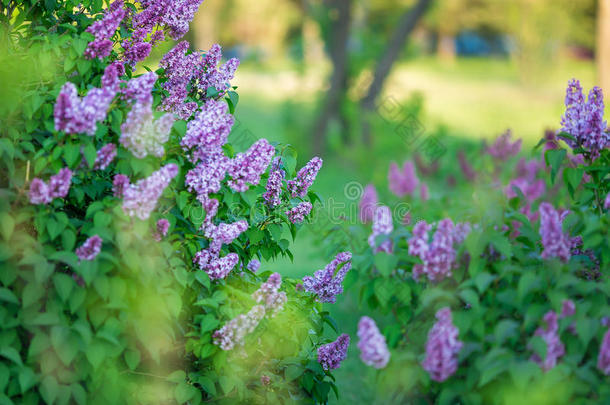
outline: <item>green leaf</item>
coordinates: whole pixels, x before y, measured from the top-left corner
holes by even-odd
[[[294,365],[289,365],[285,370],[285,382],[289,382],[297,378],[303,374],[303,370],[301,367]]]
[[[74,280],[66,274],[58,273],[53,276],[53,282],[55,286],[57,292],[62,301],[65,302],[69,299],[72,290],[75,284]]]
[[[197,390],[193,386],[189,385],[185,382],[182,382],[175,387],[174,392],[174,396],[177,402],[181,404],[186,402],[190,400],[197,395]]]
[[[93,167],[94,164],[97,156],[97,152],[93,143],[89,143],[83,148],[83,153],[89,167]]]
[[[474,279],[474,281],[475,285],[481,294],[486,290],[491,283],[492,282],[497,278],[496,276],[486,272],[480,272]]]
[[[24,393],[34,386],[37,381],[37,376],[31,368],[27,367],[23,367],[19,372],[18,379],[20,388],[22,393]]]
[[[0,287],[0,301],[4,301],[10,303],[19,305],[19,301],[18,299],[13,292],[6,288]]]
[[[42,397],[46,403],[51,404],[57,399],[58,391],[59,387],[56,378],[50,375],[46,375],[43,379],[41,383],[40,392]]]
[[[2,235],[3,238],[8,241],[10,238],[14,230],[15,224],[15,222],[13,218],[7,213],[0,213],[0,231]]]
[[[0,356],[4,357],[12,361],[16,364],[23,367],[23,363],[19,353],[15,348],[8,346],[5,347],[1,347],[0,350]]]
[[[87,401],[87,394],[85,390],[81,385],[77,383],[74,383],[70,385],[71,393],[72,391],[72,396],[78,405],[86,405]]]
[[[202,386],[206,393],[210,394],[212,396],[216,396],[216,392],[217,392],[215,384],[213,380],[205,376],[202,376],[198,377],[197,382]]]
[[[550,149],[545,152],[545,157],[546,165],[551,167],[551,183],[555,183],[555,178],[560,168],[562,163],[566,156],[566,150],[562,149]]]
[[[77,164],[80,160],[81,155],[80,150],[80,144],[68,144],[63,147],[63,155],[65,160],[67,164],[70,168],[75,168]]]
[[[181,383],[185,381],[186,379],[186,373],[182,370],[177,370],[173,372],[168,376],[166,378],[168,381],[176,383]]]
[[[233,378],[226,376],[220,376],[219,381],[222,391],[226,394],[230,393],[235,387],[235,381]]]
[[[389,277],[396,268],[397,262],[397,256],[383,252],[378,252],[375,256],[374,262],[376,267],[383,276]]]
[[[127,365],[131,370],[135,370],[140,362],[141,356],[139,350],[135,349],[133,350],[126,350],[124,354],[124,358]]]
[[[566,167],[563,172],[564,181],[567,187],[571,197],[573,198],[574,192],[581,182],[584,172],[583,168],[572,168]]]

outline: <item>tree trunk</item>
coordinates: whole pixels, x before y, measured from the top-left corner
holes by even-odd
[[[372,82],[365,97],[361,101],[362,115],[361,113],[363,140],[366,145],[371,145],[371,140],[369,122],[369,116],[371,112],[375,107],[376,100],[381,92],[384,83],[390,71],[392,66],[398,57],[408,37],[415,27],[417,23],[431,4],[433,0],[418,0],[417,4],[402,15],[396,28],[375,70]]]
[[[596,55],[598,74],[598,83],[607,94],[610,94],[610,0],[598,0],[597,33],[597,38]]]
[[[347,44],[349,37],[349,31],[351,19],[351,4],[350,0],[329,0],[327,4],[329,5],[329,12],[337,10],[337,19],[331,23],[331,34],[329,40],[328,52],[332,63],[333,69],[330,81],[330,88],[326,94],[322,109],[314,126],[313,139],[313,145],[314,153],[321,154],[325,153],[326,143],[326,135],[329,122],[340,115],[341,103],[346,92],[347,86],[347,77],[348,63]]]

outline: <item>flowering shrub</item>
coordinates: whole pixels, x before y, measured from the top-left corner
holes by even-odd
[[[379,328],[389,348],[387,365],[379,373],[379,395],[396,403],[438,403],[499,404],[522,403],[604,403],[610,401],[609,377],[610,293],[607,274],[610,270],[610,214],[607,201],[610,190],[610,140],[603,114],[603,92],[596,87],[585,100],[579,82],[570,81],[560,131],[547,133],[534,150],[538,157],[524,157],[521,140],[513,140],[510,131],[480,149],[480,157],[468,159],[462,151],[455,161],[462,170],[461,183],[448,186],[468,189],[473,198],[461,200],[430,182],[428,200],[414,191],[423,184],[426,174],[407,161],[401,170],[395,162],[390,165],[388,193],[369,185],[362,190],[356,224],[335,226],[325,242],[332,249],[353,251],[353,269],[345,278],[345,292],[386,320]],[[361,341],[362,358],[368,364],[383,363],[382,338],[372,347]],[[375,335],[375,330],[364,317],[358,335]],[[440,164],[454,164],[448,158]]]
[[[3,34],[10,40],[10,48],[1,48],[3,60],[16,60],[25,65],[48,64],[13,85],[18,102],[1,104],[0,168],[0,292],[2,325],[0,329],[0,403],[184,403],[217,402],[240,403],[326,402],[331,388],[336,389],[329,373],[317,361],[325,325],[331,323],[314,296],[296,287],[296,282],[265,271],[265,262],[281,255],[292,256],[288,246],[309,213],[317,196],[309,190],[323,161],[316,157],[296,174],[296,155],[292,147],[259,140],[239,154],[228,142],[238,97],[230,83],[238,65],[236,58],[221,64],[221,49],[217,44],[205,53],[190,51],[188,42],[180,42],[162,58],[159,70],[138,74],[136,67],[166,35],[177,41],[185,34],[201,0],[116,0],[102,8],[102,1],[44,1],[2,2]]]

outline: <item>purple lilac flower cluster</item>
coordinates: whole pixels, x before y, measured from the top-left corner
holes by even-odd
[[[98,150],[96,158],[93,167],[94,170],[105,170],[115,158],[117,154],[116,144],[110,143],[104,146]]]
[[[373,249],[375,253],[380,252],[392,253],[393,249],[393,245],[392,240],[388,239],[384,241],[377,247],[376,244],[376,240],[379,235],[389,235],[393,230],[392,214],[389,207],[385,206],[379,206],[374,210],[372,232],[368,239],[369,246]]]
[[[560,315],[560,318],[564,318],[569,317],[575,314],[575,305],[573,301],[571,300],[563,300],[562,303],[562,307]]]
[[[86,240],[81,246],[77,248],[75,252],[80,260],[89,261],[94,260],[97,255],[101,252],[102,240],[98,235],[94,235]]]
[[[167,186],[178,173],[178,166],[174,164],[167,164],[167,165],[152,173],[149,177],[139,180],[134,184],[122,185],[123,202],[122,207],[124,212],[130,216],[136,216],[143,220],[148,219],[151,213],[155,209],[158,200]]]
[[[390,358],[390,353],[387,347],[386,340],[379,330],[373,319],[363,315],[358,324],[358,330],[357,334],[359,339],[358,345],[357,345],[361,353],[360,357],[364,363],[377,369],[385,368]]]
[[[73,175],[71,170],[67,168],[63,168],[55,175],[51,176],[48,184],[38,178],[34,178],[30,184],[29,197],[31,203],[37,205],[50,203],[55,198],[63,198],[67,196],[70,188],[72,176]]]
[[[229,162],[229,159],[222,155],[218,155],[204,162],[201,162],[194,168],[188,171],[185,178],[185,183],[188,190],[197,194],[197,199],[203,204],[207,202],[209,194],[219,192],[222,181],[225,177]]]
[[[549,311],[544,315],[543,320],[545,323],[545,328],[539,327],[535,332],[535,336],[539,336],[546,342],[546,355],[544,361],[535,353],[531,355],[531,360],[538,364],[545,372],[555,367],[558,358],[564,355],[565,351],[564,346],[559,337],[558,317],[555,311]]]
[[[590,90],[588,97],[586,102],[580,82],[575,79],[571,79],[568,84],[565,101],[566,110],[561,120],[562,127],[559,132],[564,132],[569,134],[576,139],[576,143],[572,140],[567,138],[563,139],[573,148],[581,146],[589,150],[595,159],[599,154],[599,151],[610,146],[610,136],[607,131],[607,123],[603,120],[604,108],[603,94],[601,88],[596,86]]]
[[[486,153],[497,159],[501,161],[505,161],[511,157],[517,155],[521,149],[522,139],[519,139],[513,142],[511,140],[512,136],[512,132],[509,128],[508,130],[497,138],[494,143],[486,147]]]
[[[248,264],[246,267],[247,267],[247,269],[254,273],[258,271],[260,269],[261,263],[258,259],[252,259]]]
[[[408,240],[409,252],[410,255],[419,257],[424,263],[413,265],[413,277],[416,281],[424,273],[430,282],[438,282],[451,275],[456,262],[456,254],[455,245],[463,242],[467,236],[471,229],[470,224],[462,224],[454,225],[450,218],[439,221],[431,243],[428,243],[428,232],[433,228],[424,221],[420,221],[414,226],[412,237]]]
[[[342,252],[337,255],[324,269],[316,271],[313,276],[307,276],[303,278],[304,289],[309,292],[316,294],[318,302],[336,303],[336,296],[343,292],[343,288],[342,283],[345,276],[351,268],[351,260],[352,256],[350,252]],[[337,267],[342,264],[344,265],[335,273]]]
[[[436,316],[437,321],[429,332],[426,344],[426,355],[422,365],[425,370],[429,373],[431,379],[438,382],[444,381],[456,372],[458,367],[458,354],[464,344],[458,340],[459,330],[453,325],[451,312],[449,308],[445,307],[437,311]]]
[[[540,221],[540,234],[542,238],[542,242],[544,249],[541,256],[545,259],[556,257],[565,262],[570,259],[572,250],[579,242],[581,238],[572,238],[567,234],[563,232],[562,225],[564,219],[568,215],[569,211],[564,211],[560,214],[551,204],[544,202],[539,205]]]
[[[279,168],[274,170],[272,169],[269,175],[266,187],[266,192],[263,194],[263,198],[268,206],[272,208],[281,204],[282,183],[283,183],[285,176],[285,171]]]
[[[164,115],[156,120],[153,117],[152,101],[153,103],[152,90],[157,79],[157,75],[153,72],[149,72],[128,82],[124,95],[125,98],[130,98],[133,104],[131,109],[127,115],[125,122],[121,125],[121,132],[120,143],[136,157],[141,158],[151,155],[158,157],[162,157],[165,152],[163,145],[167,142],[175,117],[169,113]]]
[[[504,191],[505,195],[510,199],[518,196],[514,189],[515,188],[519,189],[523,194],[526,200],[525,205],[521,208],[521,212],[527,216],[532,222],[538,220],[538,213],[535,211],[531,212],[531,207],[534,201],[543,196],[546,190],[546,184],[544,180],[537,178],[537,175],[544,167],[540,161],[533,159],[528,161],[521,159],[517,165],[516,170],[517,176],[509,182]]]
[[[55,129],[58,131],[63,131],[70,134],[85,133],[91,136],[95,135],[97,123],[106,119],[107,111],[114,97],[119,89],[119,76],[121,72],[114,63],[107,66],[102,79],[102,88],[92,88],[85,97],[81,99],[78,95],[77,87],[71,82],[66,82],[61,89],[57,98],[54,108],[54,117]]]
[[[325,371],[326,370],[337,369],[342,361],[346,359],[347,355],[347,351],[350,341],[350,337],[346,334],[342,334],[333,342],[320,346],[317,351],[318,361]]]
[[[207,87],[215,87],[221,96],[230,87],[230,83],[239,64],[239,59],[232,59],[218,67],[222,55],[220,46],[216,44],[212,46],[205,56],[195,53],[188,53],[189,42],[183,41],[167,53],[160,62],[160,66],[164,69],[168,79],[163,87],[169,92],[169,96],[163,100],[161,109],[173,112],[183,119],[188,119],[197,108],[197,103],[193,102],[184,103],[189,93],[189,84],[193,84],[195,88],[199,89],[201,96],[207,97]]]
[[[212,334],[213,343],[217,345],[223,350],[231,350],[237,345],[243,345],[245,337],[250,333],[254,331],[265,314],[265,308],[261,305],[254,305],[248,313],[239,315],[230,321],[221,328]]]
[[[322,166],[323,162],[319,157],[314,157],[302,168],[298,172],[295,178],[287,182],[287,188],[292,197],[305,197],[307,194],[308,188],[313,184],[318,172]]]
[[[156,232],[155,230],[154,236],[155,240],[160,241],[167,235],[170,225],[169,221],[167,219],[163,218],[157,221],[156,226]]]
[[[234,190],[238,192],[243,192],[248,190],[248,184],[257,185],[260,181],[260,177],[270,164],[275,153],[275,149],[266,139],[262,138],[257,141],[245,152],[239,153],[232,159],[227,171],[231,178],[227,184]]]
[[[610,191],[606,196],[605,198],[604,205],[604,209],[610,209]]]
[[[312,204],[308,202],[301,202],[295,207],[290,210],[286,211],[286,215],[287,215],[290,222],[294,224],[303,223],[305,216],[309,215],[312,209]]]
[[[185,152],[190,153],[192,162],[203,161],[209,160],[210,158],[222,153],[222,147],[227,141],[228,136],[234,123],[234,118],[228,111],[228,106],[224,101],[208,100],[194,119],[188,122],[186,134],[181,141],[181,145]]]
[[[598,357],[597,366],[599,370],[601,370],[604,375],[610,375],[610,329],[604,335],[600,349]]]
[[[88,43],[87,47],[84,52],[84,56],[88,59],[92,59],[97,58],[101,60],[106,57],[111,53],[113,46],[113,42],[111,39],[127,13],[123,8],[124,4],[123,0],[116,0],[111,5],[102,19],[95,22],[87,28],[86,32],[94,35],[95,39]]]
[[[126,188],[130,185],[130,181],[128,177],[122,174],[116,174],[113,179],[113,188],[112,186],[113,195],[118,198],[123,198],[124,192]]]
[[[406,195],[410,195],[415,191],[419,184],[419,180],[415,171],[415,164],[411,161],[406,161],[403,166],[402,171],[395,162],[391,163],[388,175],[389,187],[390,191],[399,197],[403,197]]]
[[[224,279],[236,265],[238,263],[239,259],[238,255],[234,253],[230,253],[223,257],[219,257],[212,252],[204,249],[204,250],[197,252],[193,260],[196,265],[207,273],[211,280]]]
[[[374,213],[378,203],[378,196],[375,188],[373,184],[369,184],[364,188],[362,196],[359,203],[359,219],[364,223],[372,221],[374,217]]]
[[[261,304],[264,306],[266,313],[273,317],[283,309],[284,305],[287,301],[287,296],[285,292],[278,291],[281,286],[282,281],[280,273],[274,273],[269,276],[266,282],[262,284],[258,290],[253,293],[252,297],[256,302],[257,304]]]

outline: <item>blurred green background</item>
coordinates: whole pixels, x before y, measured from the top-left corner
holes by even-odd
[[[464,150],[467,156],[481,148],[482,141],[493,139],[510,127],[516,138],[523,138],[525,150],[535,145],[547,129],[557,130],[562,112],[566,83],[571,77],[579,78],[586,89],[596,84],[610,89],[610,0],[258,0],[206,0],[196,17],[188,39],[195,49],[207,50],[215,42],[222,44],[225,56],[242,59],[234,82],[240,95],[232,141],[242,150],[258,137],[294,145],[299,152],[300,166],[317,153],[325,160],[314,187],[321,197],[331,226],[356,220],[357,200],[344,189],[351,182],[376,184],[382,203],[387,195],[387,170],[391,161],[403,162],[419,150],[416,142],[411,144],[400,130],[406,121],[424,139],[432,137],[442,145],[445,153],[427,158],[438,162],[440,170],[428,179],[432,195],[454,193],[458,200],[459,190],[447,186],[448,176],[457,171],[456,150]],[[288,276],[301,277],[323,267],[340,247],[320,243],[327,226],[305,226],[306,230],[296,240],[293,263],[288,259],[262,264],[266,268]],[[336,375],[342,396],[338,403],[385,403],[377,389],[376,372],[361,364],[354,344],[348,358]],[[361,314],[352,296],[343,295],[331,309],[342,331],[350,334],[355,342],[356,323]]]

